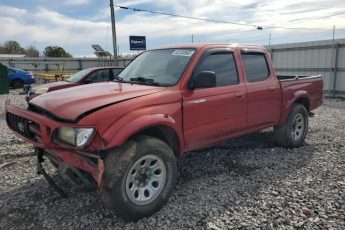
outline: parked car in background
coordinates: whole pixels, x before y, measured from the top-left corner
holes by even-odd
[[[112,81],[123,69],[123,67],[96,67],[84,69],[72,75],[64,81],[55,82],[42,85],[35,87],[29,91],[29,93],[26,99],[28,101],[37,96],[45,93],[66,88],[68,88],[80,85],[94,83],[99,82]]]
[[[9,84],[14,88],[22,88],[24,85],[29,84],[33,84],[37,81],[36,80],[33,73],[32,72],[16,69],[17,68],[8,67],[8,72]]]

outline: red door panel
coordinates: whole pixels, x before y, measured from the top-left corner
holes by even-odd
[[[246,128],[247,112],[247,98],[244,84],[234,85],[204,89],[199,89],[192,91],[188,91],[184,92],[183,108],[184,130],[185,143],[187,148],[194,146],[202,145],[223,139],[232,134],[237,133]]]
[[[248,99],[248,127],[252,128],[263,125],[267,124],[268,125],[275,124],[278,122],[280,115],[280,106],[281,100],[280,95],[280,88],[279,83],[273,78],[260,82],[254,83],[247,83]]]

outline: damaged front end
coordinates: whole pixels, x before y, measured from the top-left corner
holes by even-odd
[[[59,139],[59,130],[67,127],[67,131],[75,129],[78,130],[85,129],[85,127],[75,124],[57,121],[47,116],[13,106],[7,100],[6,105],[6,120],[9,128],[13,130],[16,135],[24,139],[28,142],[34,145],[37,156],[37,172],[45,177],[52,186],[58,191],[61,196],[66,197],[66,194],[59,188],[56,185],[42,167],[42,163],[46,157],[57,169],[59,175],[74,186],[83,190],[90,190],[101,187],[101,183],[104,169],[104,165],[100,153],[104,146],[103,142],[95,127],[93,127],[94,132],[91,133],[87,141],[82,139],[86,133],[82,133],[81,138],[72,136],[72,139],[75,140],[75,146],[73,142],[65,142],[66,136],[71,135],[70,131],[62,135],[64,137]]]
[[[97,184],[95,180],[89,173],[75,167],[73,167],[67,164],[53,153],[36,147],[35,150],[37,157],[37,174],[43,176],[48,182],[62,197],[66,198],[67,196],[65,192],[59,187],[56,184],[46,172],[42,165],[46,157],[56,168],[58,173],[65,181],[69,182],[72,186],[76,187],[80,190],[85,191],[92,191],[97,188]]]

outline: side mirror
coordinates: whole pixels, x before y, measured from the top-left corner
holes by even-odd
[[[189,89],[194,90],[192,89],[201,88],[208,88],[215,87],[216,85],[216,76],[215,72],[211,71],[201,71],[194,77],[192,79],[189,85]]]

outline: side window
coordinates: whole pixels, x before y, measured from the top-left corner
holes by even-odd
[[[112,69],[112,72],[113,78],[117,77],[118,75],[123,69]]]
[[[245,72],[246,70],[247,80],[250,82],[255,82],[262,81],[268,78],[269,76],[269,71],[266,59],[264,54],[258,53],[250,53],[246,54],[242,54],[242,58],[244,63]]]
[[[94,82],[100,82],[109,81],[109,69],[105,69],[103,70],[99,70],[94,72],[88,77],[88,81],[93,83]]]
[[[233,85],[238,83],[239,81],[234,58],[232,53],[227,53],[221,52],[223,53],[214,53],[210,55],[203,60],[201,64],[197,69],[197,73],[203,71],[211,71],[215,72],[216,76],[216,86],[220,86]]]

